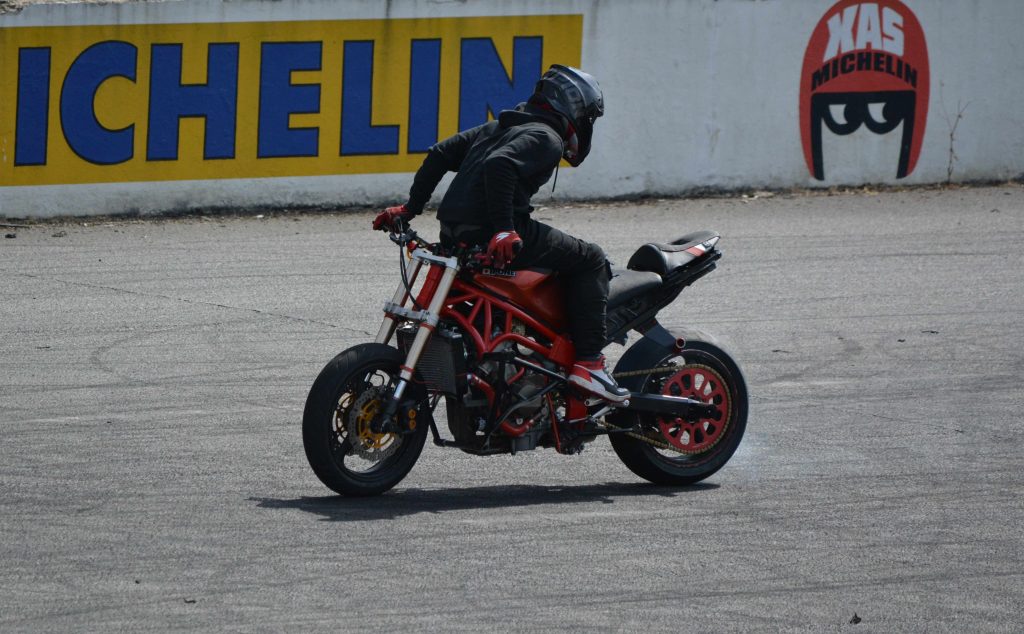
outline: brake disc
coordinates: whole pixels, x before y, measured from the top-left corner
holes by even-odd
[[[401,437],[391,433],[377,433],[373,431],[371,425],[382,405],[384,389],[371,387],[363,392],[355,401],[349,410],[347,418],[347,437],[354,453],[360,457],[373,462],[379,462],[394,454],[397,450],[401,443]]]

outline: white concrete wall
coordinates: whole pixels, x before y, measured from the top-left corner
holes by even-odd
[[[945,182],[954,151],[952,180],[1004,180],[1024,175],[1024,43],[1024,3],[1019,0],[905,0],[924,29],[930,62],[931,89],[926,133],[916,170],[897,181],[893,168],[875,169],[870,159],[895,162],[890,139],[875,135],[844,147],[839,141],[827,148],[849,159],[823,182],[810,177],[802,149],[798,113],[800,70],[811,33],[834,1],[798,0],[502,0],[471,2],[434,2],[426,0],[251,0],[245,1],[185,0],[114,5],[41,5],[0,17],[0,29],[32,26],[448,17],[494,15],[583,14],[582,67],[596,75],[604,88],[607,114],[598,124],[593,153],[582,168],[561,170],[555,198],[680,194],[699,188],[779,188],[879,182],[912,184]],[[153,213],[203,207],[336,206],[401,201],[412,178],[409,173],[372,174],[0,187],[0,215],[13,217],[134,212]],[[951,145],[950,133],[958,112],[963,112]],[[12,107],[13,95],[4,93],[2,107]],[[547,188],[537,196],[540,203],[551,195]]]

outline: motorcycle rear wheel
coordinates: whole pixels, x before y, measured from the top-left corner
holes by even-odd
[[[421,397],[417,410],[425,416],[412,432],[403,435],[374,433],[370,427],[372,420],[390,394],[398,377],[403,358],[397,349],[382,344],[370,343],[355,346],[339,354],[324,367],[314,383],[307,398],[303,418],[303,440],[306,456],[315,474],[328,487],[341,495],[359,497],[379,495],[397,485],[409,472],[421,453],[427,434],[429,410],[425,393]],[[418,388],[411,383],[409,393],[414,395]]]
[[[681,396],[718,403],[721,414],[720,418],[697,421],[670,420],[647,413],[623,412],[617,415],[616,425],[622,427],[639,426],[657,445],[622,433],[610,434],[613,449],[626,466],[635,474],[653,483],[676,486],[693,484],[707,478],[723,467],[737,449],[745,431],[748,408],[748,393],[742,372],[728,353],[715,344],[695,339],[687,341],[680,355],[673,352],[652,355],[646,368],[664,368],[675,365],[672,370],[630,377],[620,381],[621,385],[635,391]]]

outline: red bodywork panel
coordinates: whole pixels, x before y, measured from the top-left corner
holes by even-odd
[[[515,277],[482,273],[478,273],[473,276],[474,283],[508,300],[512,303],[524,309],[527,313],[552,327],[556,332],[564,332],[566,328],[564,290],[559,279],[555,275],[529,270],[514,271]]]

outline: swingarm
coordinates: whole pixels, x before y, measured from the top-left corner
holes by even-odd
[[[688,420],[698,420],[718,416],[718,407],[713,403],[705,403],[695,399],[665,395],[652,394],[640,392],[631,392],[629,399],[629,405],[623,408],[623,411],[645,412],[672,416]]]

